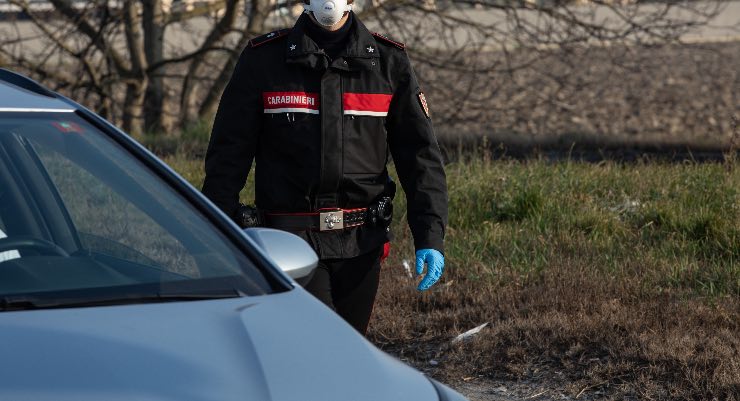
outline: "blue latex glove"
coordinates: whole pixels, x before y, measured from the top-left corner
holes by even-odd
[[[418,290],[422,291],[426,290],[436,283],[442,275],[444,268],[444,256],[439,251],[432,249],[423,249],[416,251],[416,271],[417,275],[422,275],[424,264],[427,263],[427,272],[426,274],[418,286]]]

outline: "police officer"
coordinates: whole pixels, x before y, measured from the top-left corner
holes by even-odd
[[[421,275],[426,264],[427,270],[417,289],[426,290],[440,278],[444,266],[443,243],[447,214],[447,190],[441,155],[433,130],[427,105],[402,44],[369,31],[351,10],[353,0],[310,0],[293,28],[272,32],[251,40],[242,54],[221,99],[205,161],[206,176],[202,192],[224,211],[244,226],[238,199],[254,159],[256,204],[260,225],[291,231],[305,239],[319,255],[320,265],[304,288],[335,310],[361,333],[366,332],[378,286],[381,259],[388,251],[390,217],[395,185],[388,175],[387,164],[391,155],[407,198],[407,215],[416,250],[416,272]]]

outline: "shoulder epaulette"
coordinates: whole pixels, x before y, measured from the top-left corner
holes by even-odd
[[[398,42],[395,41],[391,39],[386,36],[379,33],[373,32],[372,35],[377,38],[384,42],[388,43],[402,50],[406,49],[405,48],[405,44]]]
[[[248,44],[248,47],[254,48],[262,45],[277,39],[286,36],[290,32],[291,28],[287,28],[268,33],[257,37],[250,40]]]

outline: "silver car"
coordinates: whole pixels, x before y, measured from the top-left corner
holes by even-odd
[[[92,112],[22,76],[0,68],[0,400],[108,401],[123,400],[298,400],[302,401],[465,400],[462,396],[377,349],[321,303],[302,289],[295,281],[308,278],[317,264],[316,255],[302,240],[288,233],[266,229],[241,230],[196,190],[132,139]]]

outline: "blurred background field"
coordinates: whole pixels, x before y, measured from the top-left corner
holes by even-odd
[[[358,0],[355,10],[369,28],[404,43],[430,107],[442,144],[451,150],[478,148],[483,137],[494,150],[503,145],[507,155],[528,154],[533,149],[576,152],[592,159],[601,151],[615,150],[630,157],[648,151],[655,154],[692,152],[696,157],[717,158],[720,153],[740,145],[733,142],[740,101],[740,1],[562,0],[483,1],[443,0],[405,1],[391,0]],[[201,121],[210,120],[241,51],[253,36],[292,25],[301,8],[298,0],[157,0],[144,2],[0,0],[0,66],[22,71],[102,114],[132,133],[159,136],[162,144]]]

